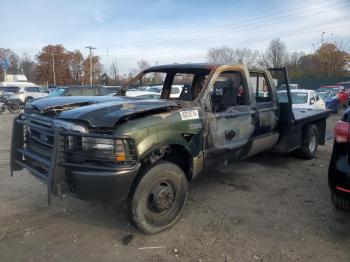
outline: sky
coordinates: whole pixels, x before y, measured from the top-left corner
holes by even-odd
[[[205,62],[207,50],[212,47],[229,46],[235,48],[248,48],[261,51],[265,49],[271,39],[279,38],[286,43],[289,51],[297,51],[310,52],[314,49],[313,45],[318,43],[322,34],[326,37],[337,36],[350,43],[350,0],[245,0],[228,1],[218,0],[213,1],[155,0],[124,1],[116,0],[112,1],[102,0],[97,1],[67,0],[52,1],[36,0],[0,0],[1,19],[0,40],[0,47],[9,48],[19,54],[28,53],[34,57],[46,44],[61,44],[69,50],[79,49],[84,55],[88,55],[88,50],[84,47],[91,45],[95,47],[94,54],[99,55],[105,68],[110,67],[112,60],[116,62],[121,73],[126,73],[132,68],[137,68],[137,61],[143,59],[152,64],[199,62]]]

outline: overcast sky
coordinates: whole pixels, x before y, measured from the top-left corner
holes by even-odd
[[[113,60],[117,60],[120,72],[126,72],[132,67],[136,68],[136,62],[143,58],[151,63],[196,62],[205,62],[207,48],[225,45],[233,47],[245,47],[257,50],[263,50],[271,39],[279,37],[286,43],[289,50],[309,52],[313,50],[313,43],[317,43],[323,31],[328,38],[332,34],[350,41],[350,0],[294,0],[242,0],[231,1],[215,0],[188,1],[174,0],[114,1],[101,0],[97,1],[75,1],[61,0],[57,1],[1,0],[0,5],[1,14],[0,47],[10,48],[20,55],[25,52],[34,55],[40,51],[42,47],[48,44],[62,44],[69,50],[79,49],[86,55],[88,50],[83,47],[91,44],[97,48],[94,52],[101,57],[105,66]]]

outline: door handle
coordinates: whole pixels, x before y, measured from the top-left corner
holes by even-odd
[[[225,131],[225,139],[229,141],[231,141],[235,136],[236,134],[237,133],[232,130],[228,131]]]

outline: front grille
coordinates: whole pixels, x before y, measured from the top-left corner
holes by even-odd
[[[39,118],[36,116],[29,116],[23,115],[19,117],[19,121],[21,121],[23,130],[23,146],[22,150],[24,161],[31,167],[38,171],[44,176],[48,177],[48,172],[50,160],[52,154],[54,143],[54,129],[51,120],[43,118]]]
[[[54,120],[39,116],[25,114],[21,114],[14,119],[11,146],[11,176],[15,170],[27,169],[33,175],[47,185],[48,191],[48,203],[50,203],[52,188],[55,188],[55,192],[61,192],[62,187],[67,184],[72,170],[77,171],[84,169],[93,172],[104,172],[130,169],[136,167],[138,160],[137,152],[133,141],[130,137],[99,134],[88,134],[75,131],[67,131],[60,127],[55,127]]]

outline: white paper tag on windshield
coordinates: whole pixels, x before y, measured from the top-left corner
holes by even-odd
[[[182,120],[186,120],[199,119],[199,117],[198,110],[188,110],[186,111],[182,111],[180,112],[181,118]]]

